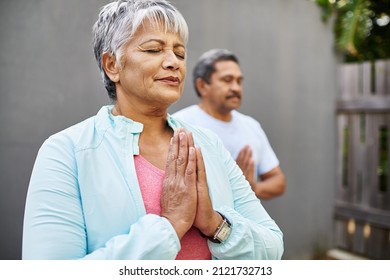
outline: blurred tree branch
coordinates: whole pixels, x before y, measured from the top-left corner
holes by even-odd
[[[390,58],[390,0],[312,0],[320,6],[322,10],[322,20],[327,21],[334,16],[334,24],[335,46],[343,55],[344,61],[349,62],[382,59]]]

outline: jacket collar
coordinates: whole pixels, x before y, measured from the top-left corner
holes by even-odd
[[[113,116],[112,111],[114,105],[106,105],[101,108],[98,112],[96,116],[96,127],[99,133],[103,133],[109,129],[112,129],[120,135],[124,133],[140,134],[143,130],[144,126],[143,124],[132,120],[123,116]],[[181,124],[174,119],[169,113],[167,119],[168,125],[174,130],[182,126]]]

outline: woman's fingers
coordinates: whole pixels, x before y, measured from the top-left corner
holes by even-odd
[[[193,138],[192,132],[188,132],[188,143],[189,147],[195,147],[194,143],[194,139]]]
[[[196,188],[196,170],[197,166],[196,159],[196,151],[194,147],[189,147],[189,151],[188,162],[186,169],[184,181],[185,185],[191,188]]]
[[[194,226],[198,228],[203,234],[207,236],[211,236],[215,231],[222,220],[222,217],[218,213],[214,211],[210,197],[207,181],[206,175],[206,171],[202,153],[200,148],[196,148],[197,172],[197,195],[198,195],[196,216],[194,222]]]
[[[193,145],[192,135],[187,133],[182,129],[178,129],[172,138],[168,156],[165,179],[163,185],[163,190],[161,204],[161,215],[167,218],[171,223],[175,229],[180,239],[183,236],[193,224],[195,218],[197,205],[196,180],[196,171],[197,167],[196,158],[196,151]]]
[[[179,139],[178,154],[176,165],[176,172],[178,176],[185,176],[185,174],[187,166],[189,150],[188,143],[188,139],[187,135],[184,131],[180,131],[178,134]]]
[[[184,176],[186,170],[189,152],[189,146],[193,146],[192,134],[187,134],[182,128],[178,128],[180,129],[175,130],[172,138],[171,138],[166,165],[166,175],[174,178],[179,175],[180,176]]]
[[[179,148],[179,140],[177,131],[174,131],[173,137],[171,138],[170,143],[168,154],[165,171],[166,173],[166,177],[173,177],[173,179],[176,175],[176,167],[178,154]]]
[[[206,176],[206,172],[204,162],[202,153],[200,148],[196,148],[196,154],[197,172],[197,180],[201,185],[201,187],[205,187],[207,188]]]

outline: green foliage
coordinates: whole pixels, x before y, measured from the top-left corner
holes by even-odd
[[[390,0],[312,0],[320,6],[322,10],[322,20],[326,21],[330,18],[334,17],[334,26],[335,44],[338,50],[342,52],[345,61],[348,62],[370,60],[383,59],[390,58]]]

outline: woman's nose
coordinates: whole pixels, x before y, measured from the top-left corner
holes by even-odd
[[[163,63],[163,67],[167,69],[171,69],[175,70],[179,69],[180,65],[180,63],[179,59],[173,51],[169,50],[167,50],[165,55]]]

